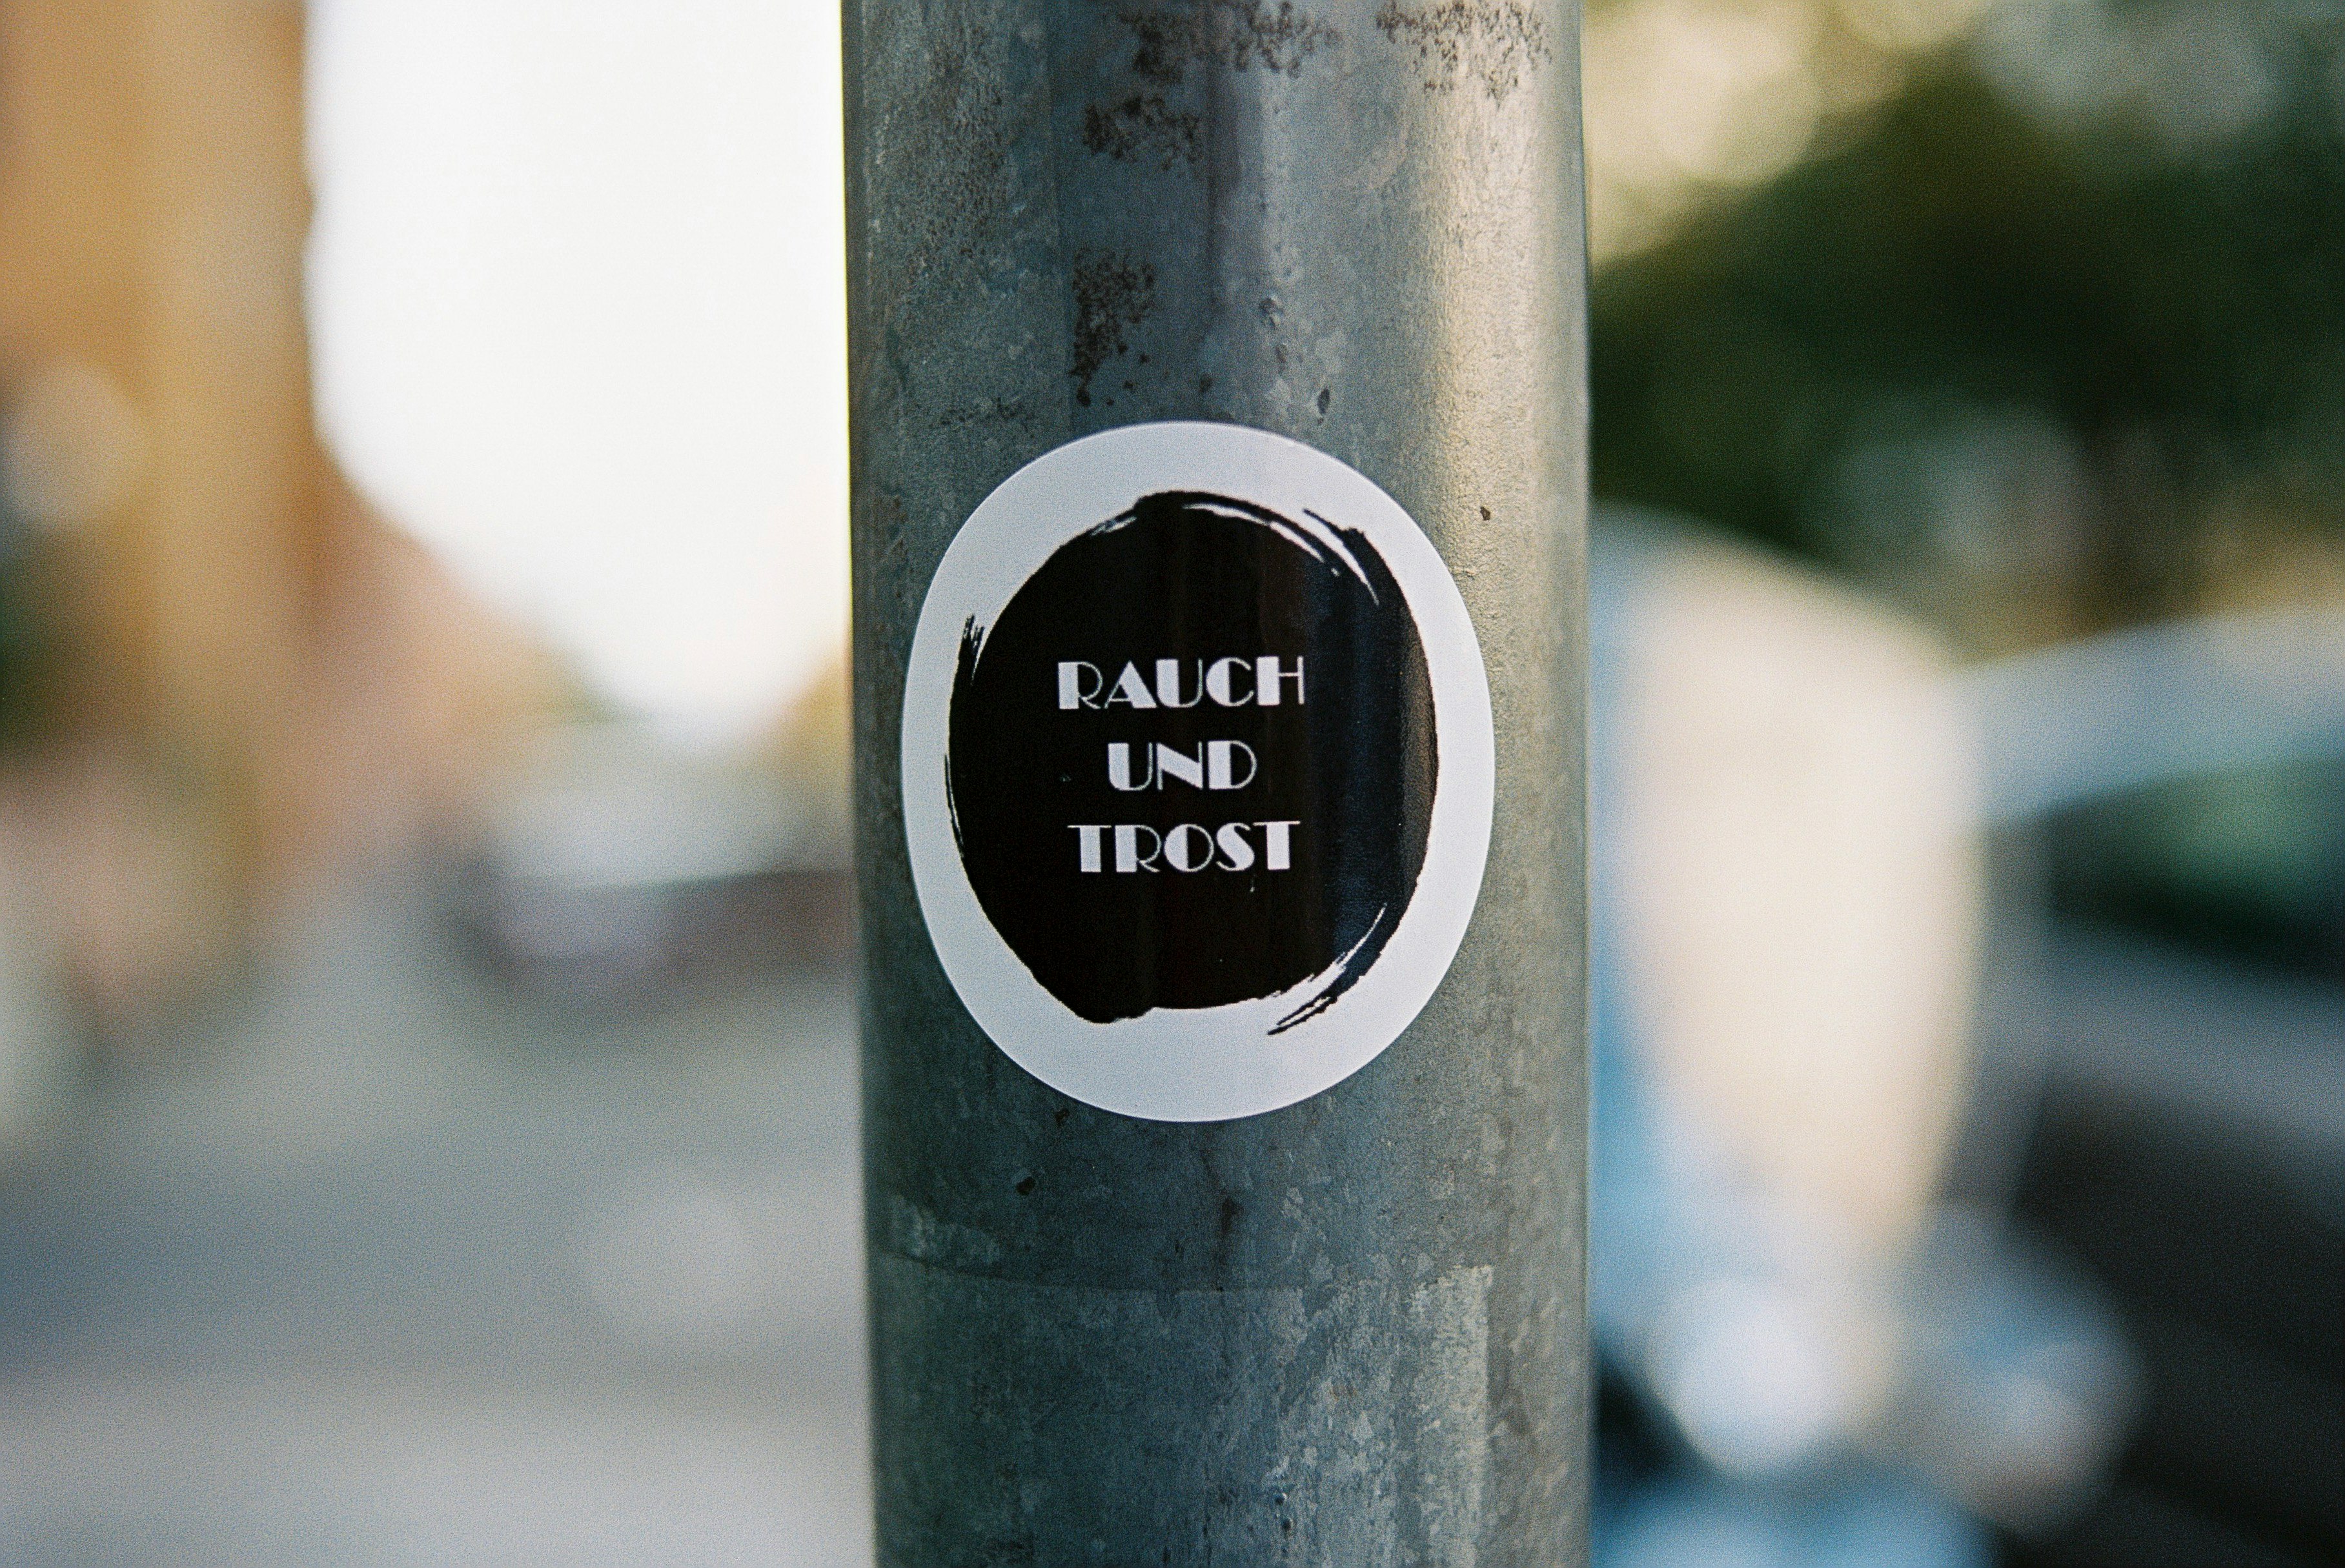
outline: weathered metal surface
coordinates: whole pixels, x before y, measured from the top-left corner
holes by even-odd
[[[865,945],[865,1126],[880,1562],[884,1563],[1573,1563],[1585,1555],[1582,618],[1585,392],[1576,10],[1510,0],[848,0],[858,863]],[[1078,435],[1138,420],[1204,418],[1268,428],[1328,450],[1376,480],[1423,525],[1455,573],[1483,644],[1497,729],[1497,814],[1479,908],[1435,1000],[1389,1050],[1338,1087],[1284,1110],[1213,1125],[1135,1121],[1074,1102],[1024,1074],[975,1028],[929,946],[906,864],[896,754],[905,658],[930,574],[969,511],[1019,465]]]

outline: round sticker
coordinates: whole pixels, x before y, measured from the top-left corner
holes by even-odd
[[[918,896],[944,971],[980,1027],[1018,1065],[1069,1096],[1124,1115],[1170,1121],[1223,1120],[1276,1109],[1337,1084],[1382,1052],[1423,1008],[1453,960],[1479,894],[1493,806],[1494,748],[1487,677],[1466,605],[1433,544],[1395,500],[1341,460],[1284,437],[1225,424],[1178,422],[1122,427],[1059,447],[1010,477],[975,510],[941,561],[922,607],[907,675],[900,744],[906,833]]]

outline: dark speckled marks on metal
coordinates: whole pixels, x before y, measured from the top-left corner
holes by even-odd
[[[1172,109],[1162,94],[1133,92],[1112,103],[1085,105],[1083,111],[1083,143],[1091,152],[1129,162],[1154,161],[1160,172],[1169,171],[1177,162],[1195,163],[1203,149],[1203,116],[1193,112]]]
[[[1205,116],[1194,109],[1174,106],[1163,90],[1186,82],[1193,66],[1224,63],[1233,71],[1256,67],[1294,75],[1315,49],[1336,41],[1335,32],[1285,0],[1274,8],[1253,0],[1195,0],[1190,4],[1157,9],[1128,8],[1118,14],[1135,41],[1129,68],[1138,84],[1134,91],[1083,106],[1082,140],[1089,151],[1127,162],[1154,162],[1162,173],[1179,164],[1193,165],[1203,156]]]
[[[1522,85],[1526,74],[1550,61],[1553,52],[1541,10],[1518,0],[1441,0],[1436,4],[1413,7],[1386,0],[1375,17],[1376,27],[1389,38],[1413,46],[1425,70],[1422,86],[1426,93],[1453,92],[1461,77],[1477,78],[1491,100],[1502,101]]]
[[[1152,264],[1112,254],[1084,250],[1075,256],[1071,279],[1075,320],[1071,347],[1071,375],[1075,381],[1074,399],[1078,405],[1089,408],[1092,400],[1091,384],[1099,370],[1115,358],[1130,351],[1127,333],[1147,320],[1155,311],[1155,270]]]
[[[1318,49],[1339,40],[1337,30],[1287,0],[1272,6],[1260,0],[1175,0],[1172,5],[1122,9],[1118,15],[1137,43],[1131,67],[1135,76],[1166,86],[1183,82],[1193,66],[1221,64],[1236,72],[1254,67],[1294,76]]]
[[[1289,0],[1172,0],[1164,4],[1116,7],[1097,48],[1101,74],[1125,90],[1093,95],[1080,106],[1079,143],[1091,154],[1158,176],[1201,177],[1214,148],[1207,126],[1227,125],[1213,110],[1223,96],[1217,76],[1254,72],[1296,76],[1311,58],[1342,42],[1336,28]],[[1078,408],[1112,410],[1142,392],[1138,379],[1121,374],[1095,386],[1102,370],[1129,354],[1132,371],[1151,364],[1151,352],[1132,347],[1132,329],[1156,313],[1157,272],[1152,262],[1113,244],[1076,246],[1069,373]]]

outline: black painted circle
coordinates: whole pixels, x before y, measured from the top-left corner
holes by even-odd
[[[1173,491],[1153,495],[1060,547],[1018,590],[990,628],[965,634],[952,693],[947,773],[954,832],[969,883],[987,917],[1038,981],[1078,1017],[1101,1024],[1162,1008],[1198,1009],[1271,996],[1325,976],[1284,1021],[1293,1024],[1333,1004],[1375,961],[1411,898],[1425,859],[1437,774],[1434,708],[1422,640],[1396,580],[1364,534],[1315,516],[1308,525],[1226,496]],[[1276,706],[1253,701],[1263,658],[1276,659]],[[1287,866],[1273,869],[1274,823],[1286,823]],[[1126,746],[1122,790],[1111,780],[1111,745]],[[1063,707],[1061,664],[1071,664],[1075,707]],[[1119,870],[1117,827],[1129,827],[1127,868]]]

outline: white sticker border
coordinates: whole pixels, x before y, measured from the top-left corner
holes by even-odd
[[[1284,1108],[1342,1082],[1384,1051],[1416,1017],[1450,968],[1478,900],[1487,859],[1495,792],[1495,739],[1487,673],[1469,613],[1445,561],[1412,517],[1381,488],[1338,459],[1282,435],[1246,427],[1198,420],[1130,425],[1081,438],[1041,455],[1001,482],[968,518],[936,569],[918,621],[906,675],[900,744],[903,822],[916,891],[939,960],[965,1007],[993,1043],[1026,1071],[1075,1099],[1129,1117],[1171,1122],[1225,1121]],[[1438,769],[1426,855],[1411,900],[1380,956],[1335,1005],[1274,1035],[1274,1027],[1325,985],[1324,974],[1276,996],[1203,1009],[1162,1009],[1101,1025],[1080,1017],[1040,984],[984,914],[956,845],[947,774],[950,706],[964,624],[990,627],[1014,594],[1059,547],[1152,493],[1177,489],[1233,494],[1291,516],[1313,510],[1365,535],[1392,570],[1416,621],[1434,700]]]

